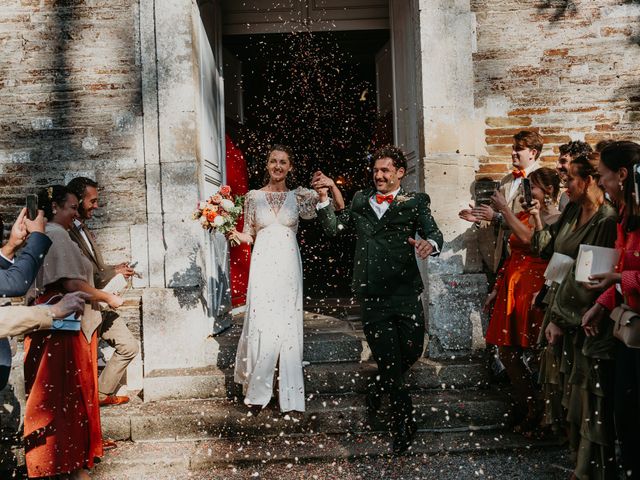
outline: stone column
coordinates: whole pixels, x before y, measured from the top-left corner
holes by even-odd
[[[184,382],[186,369],[205,369],[214,363],[217,344],[211,337],[212,321],[206,313],[207,303],[203,293],[207,276],[204,253],[208,247],[203,229],[191,219],[191,214],[201,195],[198,157],[197,58],[194,52],[193,4],[188,0],[141,0],[141,55],[144,117],[144,145],[147,192],[149,271],[149,288],[145,289],[142,300],[144,372],[144,401],[182,395],[197,396],[207,392],[195,392]],[[201,390],[209,388],[199,376],[188,375]]]
[[[477,167],[478,150],[483,144],[483,124],[474,117],[474,77],[472,56],[475,46],[475,17],[470,9],[469,0],[420,0],[420,52],[422,120],[424,143],[424,183],[426,191],[431,197],[433,214],[445,238],[445,246],[439,258],[428,260],[428,299],[427,314],[429,338],[428,355],[432,357],[467,355],[484,345],[481,323],[481,306],[486,294],[486,277],[481,272],[481,264],[470,223],[458,219],[457,212],[471,202],[471,189]]]

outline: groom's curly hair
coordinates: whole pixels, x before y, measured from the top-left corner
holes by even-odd
[[[400,148],[393,145],[385,145],[374,152],[371,158],[371,168],[375,164],[376,160],[384,158],[389,158],[392,160],[393,164],[396,169],[403,168],[406,172],[407,168],[407,161],[403,152]]]

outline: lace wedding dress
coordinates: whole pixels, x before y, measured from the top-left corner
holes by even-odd
[[[251,259],[245,318],[237,352],[234,379],[243,386],[246,404],[267,406],[272,396],[274,371],[277,365],[279,369],[279,402],[281,411],[305,411],[303,366],[303,352],[302,265],[296,237],[299,218],[311,219],[316,215],[317,192],[301,188],[286,192],[267,192],[260,190],[249,191],[245,198],[245,210],[244,231],[255,238]]]

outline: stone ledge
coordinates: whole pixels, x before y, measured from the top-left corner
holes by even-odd
[[[305,415],[289,416],[281,414],[276,406],[269,406],[256,416],[250,414],[246,407],[238,401],[220,399],[202,400],[177,400],[148,403],[133,403],[117,407],[103,408],[101,412],[104,436],[118,440],[150,441],[195,440],[242,435],[252,436],[259,435],[362,432],[372,428],[379,431],[386,431],[389,419],[385,414],[375,419],[371,426],[365,410],[363,395],[309,395]],[[465,430],[481,428],[490,428],[504,423],[508,410],[508,403],[503,396],[489,391],[430,391],[413,394],[416,417],[420,428],[435,431],[457,429]],[[127,431],[126,419],[130,419],[130,430]],[[387,406],[382,411],[389,411]]]
[[[226,389],[225,384],[225,373],[215,367],[203,367],[199,368],[163,369],[152,370],[143,378],[143,396],[145,402],[151,402],[174,399],[220,397],[225,396]]]

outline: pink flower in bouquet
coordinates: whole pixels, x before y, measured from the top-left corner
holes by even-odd
[[[230,197],[231,191],[231,187],[227,185],[222,185],[219,190],[219,194],[223,197]]]
[[[223,199],[221,195],[220,194],[216,194],[210,197],[210,203],[214,204],[215,205],[219,205]]]

